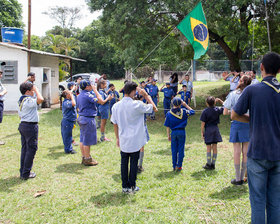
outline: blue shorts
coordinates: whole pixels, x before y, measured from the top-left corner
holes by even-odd
[[[97,144],[97,140],[96,125],[94,117],[89,117],[79,116],[78,121],[78,123],[80,127],[80,141],[83,145],[88,146]]]
[[[104,108],[100,110],[100,106],[99,109],[99,113],[100,115],[98,116],[101,116],[101,119],[109,119],[109,108]]]
[[[243,143],[244,142],[249,142],[250,138],[250,130],[249,123],[245,123],[236,121],[232,121],[230,131],[230,137],[229,142],[235,143],[239,142]]]

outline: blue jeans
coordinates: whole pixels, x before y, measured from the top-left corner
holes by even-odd
[[[280,223],[280,161],[256,160],[248,157],[247,165],[248,179],[250,197],[251,209],[251,224],[271,224]]]
[[[171,142],[172,160],[173,168],[178,167],[182,167],[182,165],[184,156],[185,138],[186,140],[185,130],[173,130],[171,134]]]
[[[156,97],[152,97],[152,99],[155,105],[157,106],[158,100],[158,98]],[[155,118],[155,112],[154,111],[151,113],[151,117],[154,118]]]
[[[74,122],[73,121],[69,121],[65,119],[62,119],[61,124],[61,133],[64,146],[64,149],[65,153],[69,153],[73,150],[72,143],[72,131],[74,126]]]

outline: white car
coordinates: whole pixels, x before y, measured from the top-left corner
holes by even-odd
[[[92,83],[96,83],[101,76],[99,74],[95,73],[78,73],[80,74],[76,74],[72,76],[72,81],[76,82],[77,78],[81,76],[83,80],[84,79],[91,81]],[[71,77],[70,77],[64,81],[60,82],[59,83],[59,89],[60,95],[65,89],[66,91],[67,87],[68,82],[71,82]]]

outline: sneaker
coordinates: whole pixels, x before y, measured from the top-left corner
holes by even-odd
[[[83,165],[88,166],[94,166],[98,165],[98,162],[91,158],[87,159],[84,159],[84,161]]]
[[[182,171],[182,167],[177,167],[177,170],[175,171],[180,172]]]
[[[4,141],[0,141],[0,145],[5,145],[5,142]]]
[[[20,179],[25,180],[32,179],[30,178],[35,178],[36,177],[36,173],[34,172],[30,172],[29,176],[27,178],[21,177],[20,178]]]
[[[111,140],[105,137],[104,136],[104,141],[111,142]]]
[[[206,162],[205,166],[202,167],[207,170],[212,170],[213,169],[212,166],[207,163]]]
[[[214,170],[215,168],[215,164],[211,164],[211,168]]]
[[[128,194],[132,193],[132,189],[130,188],[122,188],[122,193],[124,194]]]
[[[140,190],[140,188],[136,186],[134,187],[131,188],[131,189],[133,193],[134,193]]]
[[[68,153],[70,154],[74,154],[78,153],[74,150],[73,150]]]
[[[138,166],[137,174],[138,173],[140,173],[144,171],[144,168],[142,166]]]
[[[72,144],[74,146],[78,146],[79,144],[77,142],[73,141]]]
[[[231,184],[236,185],[242,185],[243,184],[243,180],[237,181],[235,180],[237,179],[232,179],[231,182]]]

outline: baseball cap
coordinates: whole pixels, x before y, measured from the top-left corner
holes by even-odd
[[[182,100],[178,97],[174,97],[172,101],[172,104],[175,106],[180,106],[182,102]]]
[[[152,79],[153,82],[157,82],[157,80],[156,79]]]
[[[67,84],[67,88],[69,89],[76,84],[72,81]]]
[[[26,75],[29,76],[35,76],[35,73],[34,72],[30,72]]]
[[[80,82],[80,86],[83,91],[86,87],[91,85],[90,81],[88,80],[83,80]]]
[[[166,85],[170,85],[170,82],[167,82]]]

